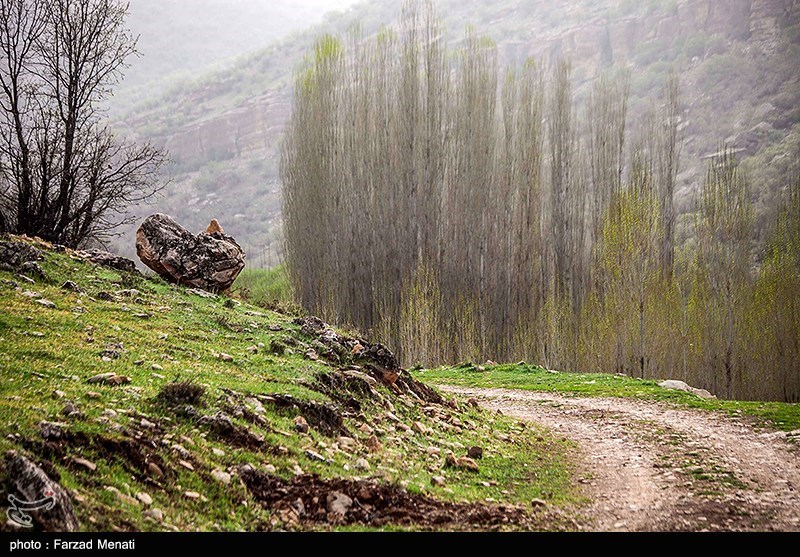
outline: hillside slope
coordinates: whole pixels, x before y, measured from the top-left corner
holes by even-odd
[[[626,66],[632,70],[631,126],[656,97],[671,67],[678,71],[683,91],[681,174],[676,194],[679,211],[691,209],[692,193],[704,177],[703,160],[726,139],[745,158],[757,155],[752,171],[753,190],[760,193],[760,207],[767,205],[781,184],[771,178],[780,172],[762,170],[764,166],[783,167],[793,160],[786,156],[800,141],[800,78],[795,70],[800,47],[800,3],[796,0],[733,0],[724,7],[709,0],[632,2],[625,0],[572,0],[568,3],[503,1],[490,3],[441,0],[436,3],[452,49],[457,49],[467,23],[495,41],[501,62],[513,66],[533,57],[546,65],[562,55],[573,59],[577,94],[580,98],[598,70],[609,65]],[[355,22],[367,36],[383,25],[395,23],[401,8],[399,3],[381,0],[354,5],[346,14],[329,14],[324,23],[240,60],[235,67],[177,86],[164,96],[144,98],[142,104],[117,121],[121,131],[152,140],[169,151],[175,164],[168,172],[173,182],[155,208],[171,214],[191,228],[200,230],[212,216],[220,219],[251,253],[253,264],[275,264],[281,249],[280,188],[278,172],[281,131],[291,108],[291,78],[318,35],[327,32],[343,36]],[[131,229],[116,247],[132,254]],[[142,217],[151,208],[135,208],[133,213]]]
[[[0,239],[0,253],[8,270],[0,271],[0,450],[6,456],[0,469],[3,506],[9,493],[27,501],[42,498],[42,494],[21,492],[15,472],[25,456],[65,489],[80,531],[329,529],[334,528],[493,529],[562,529],[570,525],[557,509],[577,502],[567,452],[570,445],[538,428],[522,428],[516,421],[440,395],[395,366],[391,353],[382,347],[332,330],[313,318],[298,319],[234,300],[87,263],[77,254],[20,238]],[[61,529],[50,514],[34,515],[37,527]],[[549,500],[554,511],[531,508],[533,498]],[[26,272],[37,271],[36,280],[20,274],[19,265],[27,260]],[[468,447],[480,446],[482,455],[467,459]]]
[[[43,496],[21,482],[20,470],[38,470],[43,488],[59,492],[59,506],[51,512],[30,512],[38,530],[71,524],[84,531],[412,529],[437,530],[798,530],[800,476],[797,453],[800,436],[800,404],[706,400],[647,381],[612,375],[558,373],[528,364],[463,366],[410,372],[396,369],[387,348],[330,328],[312,317],[296,317],[87,262],[82,254],[22,237],[2,237],[0,243],[0,501],[7,506],[8,494],[29,501]],[[0,530],[19,529],[8,520]]]

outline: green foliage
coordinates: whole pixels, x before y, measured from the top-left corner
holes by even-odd
[[[279,265],[270,269],[260,269],[246,268],[239,274],[231,289],[252,304],[264,307],[287,307],[294,303],[294,298],[289,278],[284,265]]]

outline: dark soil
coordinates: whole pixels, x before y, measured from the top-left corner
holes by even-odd
[[[422,529],[474,530],[537,529],[546,523],[549,530],[554,529],[554,517],[544,513],[535,514],[517,506],[492,505],[476,503],[458,503],[437,500],[424,495],[409,492],[400,486],[368,480],[357,480],[338,478],[325,479],[315,475],[306,474],[288,480],[244,466],[240,471],[240,475],[250,493],[265,507],[275,511],[280,515],[290,513],[296,525],[313,527],[322,523],[347,525],[358,524],[374,527],[379,527],[392,524]],[[342,493],[354,501],[344,515],[329,513],[327,506],[328,495],[335,492]]]

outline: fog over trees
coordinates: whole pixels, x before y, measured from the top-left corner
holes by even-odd
[[[470,29],[455,56],[448,49],[437,17],[430,3],[408,2],[398,28],[387,28],[367,40],[355,30],[344,40],[325,35],[296,77],[292,117],[288,125],[281,163],[288,269],[300,302],[313,313],[375,333],[399,352],[405,365],[466,361],[532,361],[554,369],[621,373],[643,378],[677,377],[727,398],[800,400],[800,177],[789,172],[767,239],[756,241],[747,176],[725,145],[707,161],[707,173],[690,218],[678,225],[674,203],[675,184],[681,158],[679,78],[670,73],[646,116],[632,123],[628,116],[629,74],[611,66],[598,76],[585,102],[577,102],[568,59],[544,68],[533,60],[520,67],[501,68],[493,44]]]

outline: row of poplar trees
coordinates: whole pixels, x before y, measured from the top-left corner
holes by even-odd
[[[432,6],[407,3],[398,30],[386,29],[367,41],[355,32],[344,42],[324,36],[296,80],[292,118],[287,128],[282,159],[287,264],[298,301],[310,311],[377,336],[395,350],[405,364],[433,365],[463,361],[531,361],[552,369],[620,373],[643,378],[679,378],[724,398],[800,400],[800,180],[788,182],[772,237],[760,251],[753,246],[753,203],[745,176],[728,149],[709,161],[706,179],[698,187],[695,211],[678,226],[673,199],[679,160],[680,103],[677,79],[671,76],[660,99],[630,130],[628,110],[629,78],[623,71],[600,75],[579,107],[575,99],[569,62],[562,61],[545,71],[532,63],[501,73],[494,44],[468,31],[458,53],[449,52]]]

